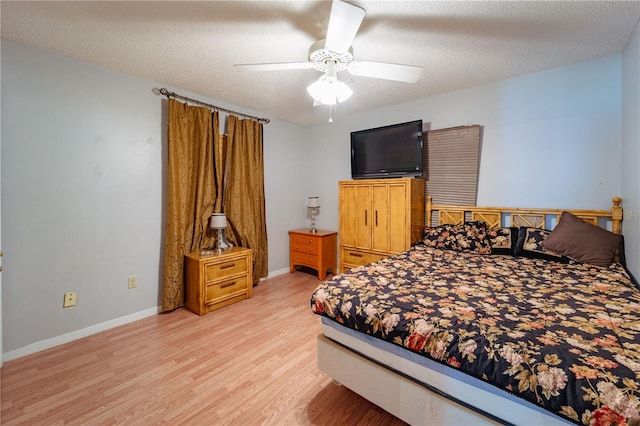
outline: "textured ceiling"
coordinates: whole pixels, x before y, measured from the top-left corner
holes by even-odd
[[[0,4],[2,38],[58,52],[65,55],[243,107],[245,112],[260,111],[265,117],[282,119],[304,125],[328,121],[328,106],[313,107],[305,88],[322,74],[312,69],[247,73],[234,69],[232,64],[306,61],[310,44],[324,37],[324,28],[331,9],[330,1],[242,1],[174,2],[158,1],[36,2],[3,0]],[[344,70],[337,75],[354,90],[354,95],[338,107],[338,116],[410,101],[621,52],[640,19],[640,2],[554,1],[359,1],[350,2],[366,9],[366,16],[353,44],[356,59],[424,66],[425,72],[417,83],[411,84],[354,76]]]

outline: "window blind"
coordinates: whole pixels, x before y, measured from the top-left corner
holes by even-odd
[[[431,195],[434,204],[476,206],[479,158],[480,152],[480,125],[475,125],[450,128],[427,131],[423,133],[423,142],[426,146],[423,150],[423,176],[426,180],[426,195]]]

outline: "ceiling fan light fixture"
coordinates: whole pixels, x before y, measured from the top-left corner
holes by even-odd
[[[323,75],[316,81],[307,87],[308,92],[316,102],[327,105],[334,105],[338,102],[343,102],[349,98],[353,93],[352,89],[345,83],[334,77],[330,77],[327,75]]]

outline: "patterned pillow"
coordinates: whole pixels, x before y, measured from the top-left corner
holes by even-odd
[[[518,238],[515,255],[518,256],[550,260],[564,263],[568,263],[569,259],[558,253],[548,250],[543,247],[543,243],[551,232],[552,231],[535,228],[527,227],[520,227],[518,235]]]
[[[463,252],[472,252],[480,254],[491,254],[491,248],[490,241],[486,233],[486,223],[479,221],[467,222],[460,225],[456,225],[446,224],[431,228],[432,227],[425,228],[423,241],[427,246]]]
[[[504,227],[489,229],[486,231],[490,242],[492,254],[501,254],[514,256],[515,254],[518,238],[518,227]]]

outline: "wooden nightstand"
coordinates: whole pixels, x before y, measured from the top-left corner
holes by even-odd
[[[321,281],[325,279],[327,271],[330,270],[335,274],[337,270],[336,265],[337,258],[336,254],[337,246],[337,232],[316,230],[316,232],[312,232],[308,229],[299,229],[289,231],[290,239],[290,272],[295,272],[295,265],[300,265],[309,267],[318,271],[318,277]]]
[[[185,255],[186,304],[187,308],[200,315],[204,315],[208,312],[248,298],[252,297],[253,282],[252,277],[252,250],[240,247],[232,247],[219,254],[215,252],[210,255],[201,255],[201,252],[196,252]]]

